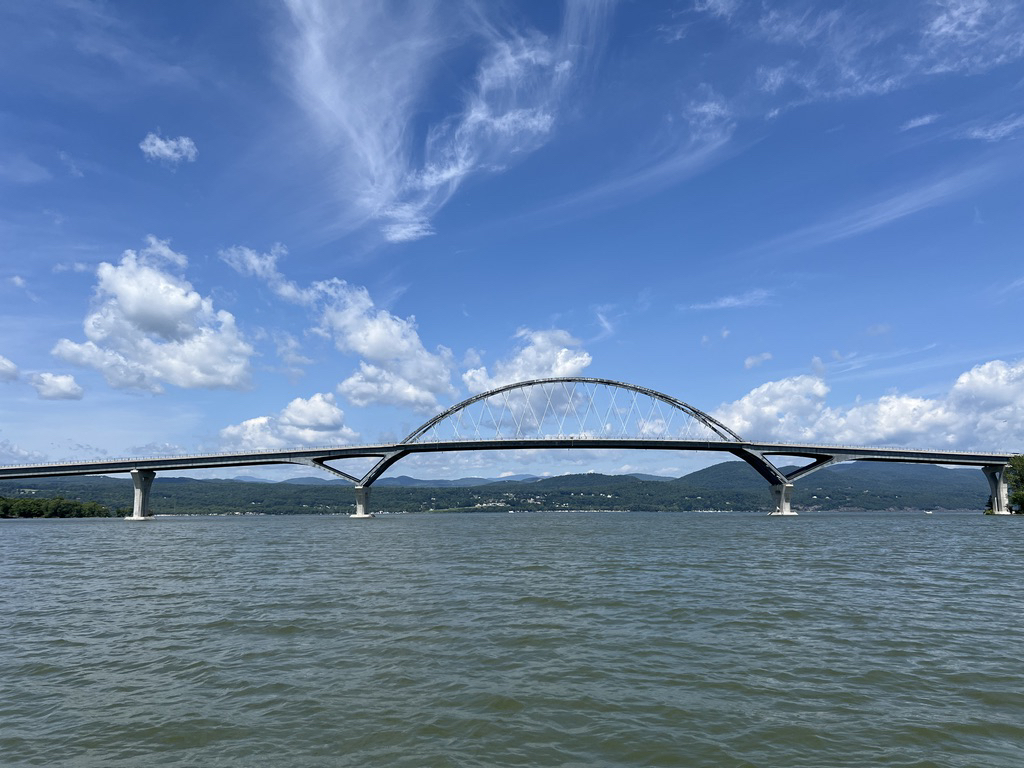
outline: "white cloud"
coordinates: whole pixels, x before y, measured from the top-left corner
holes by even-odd
[[[0,381],[6,382],[18,380],[20,374],[17,366],[10,360],[0,354]]]
[[[978,125],[966,130],[963,134],[965,138],[984,141],[992,143],[1007,139],[1024,130],[1024,115],[1013,115],[1002,120],[985,125]]]
[[[824,408],[824,398],[829,390],[822,379],[814,376],[800,376],[761,385],[739,400],[719,407],[711,414],[747,440],[774,440],[796,442],[812,440],[817,434],[807,425],[816,425]]]
[[[590,354],[580,348],[581,342],[570,335],[567,331],[556,329],[541,331],[522,329],[515,334],[521,343],[512,357],[495,364],[493,376],[484,366],[466,371],[462,378],[471,393],[480,393],[510,383],[540,378],[578,376],[592,361]]]
[[[610,2],[568,3],[560,35],[552,39],[534,31],[511,29],[485,16],[491,7],[486,4],[463,10],[419,2],[404,8],[401,14],[389,13],[390,6],[368,0],[340,5],[322,0],[288,0],[293,26],[287,45],[289,72],[297,99],[318,129],[318,136],[336,162],[336,189],[348,207],[349,227],[375,219],[386,239],[395,242],[413,240],[432,234],[431,219],[470,174],[499,169],[544,143],[552,132],[568,86],[596,48]],[[475,84],[463,93],[461,107],[421,128],[421,102],[446,53],[463,49],[477,56]]]
[[[119,264],[102,263],[97,270],[98,281],[92,309],[83,323],[87,341],[80,343],[61,338],[52,353],[67,362],[99,370],[111,386],[161,392],[163,383],[184,388],[243,388],[249,383],[249,361],[254,351],[237,330],[234,317],[228,312],[214,309],[212,299],[200,295],[186,279],[168,271],[167,267],[185,268],[187,257],[171,250],[168,243],[149,235],[146,247],[139,252],[126,250]]]
[[[274,332],[274,341],[278,356],[287,368],[290,374],[296,376],[302,373],[302,366],[311,364],[315,361],[300,353],[301,347],[299,341],[286,332]]]
[[[688,309],[697,310],[731,309],[763,306],[774,293],[765,289],[754,289],[741,294],[725,296],[710,302],[690,305]],[[723,339],[728,335],[727,331],[723,335]]]
[[[439,396],[450,397],[456,393],[450,382],[454,356],[448,348],[439,346],[436,352],[428,351],[420,340],[414,317],[401,318],[383,309],[376,308],[366,288],[350,286],[339,279],[315,284],[315,288],[324,298],[319,331],[332,338],[339,351],[357,353],[363,358],[357,371],[339,384],[338,391],[356,405],[379,403],[411,407],[424,412],[436,410]]]
[[[172,139],[162,138],[159,134],[150,132],[138,145],[147,158],[164,162],[174,166],[183,161],[194,162],[198,156],[198,152],[195,142],[187,136],[182,136]]]
[[[694,10],[700,12],[705,12],[715,16],[728,18],[735,12],[739,4],[739,0],[695,0],[694,5]]]
[[[925,61],[930,71],[938,73],[954,71],[981,72],[1024,56],[1024,35],[1020,35],[1024,14],[1020,3],[1015,0],[938,0],[930,5],[934,13],[924,26],[922,43],[927,55]]]
[[[344,412],[337,406],[333,395],[329,393],[316,393],[309,398],[295,398],[278,415],[256,417],[220,430],[220,437],[227,448],[266,449],[270,450],[312,445],[319,446],[348,444],[358,437],[357,433],[344,424]]]
[[[18,465],[34,463],[42,463],[48,460],[48,457],[43,454],[33,451],[25,450],[5,439],[0,441],[0,465]]]
[[[960,375],[948,392],[932,397],[913,396],[894,393],[885,395],[872,402],[858,402],[848,407],[830,407],[825,401],[830,389],[820,376],[799,376],[763,384],[738,400],[719,407],[713,415],[746,439],[829,444],[867,445],[894,445],[938,449],[1016,451],[1020,449],[1020,435],[1024,430],[1024,360],[1011,363],[997,360],[979,365]]]
[[[77,383],[72,375],[61,375],[50,373],[42,373],[38,374],[32,374],[29,378],[32,385],[36,390],[39,398],[49,400],[80,400],[83,396],[83,390]]]
[[[715,92],[710,85],[704,84],[698,89],[697,98],[691,100],[683,111],[683,117],[687,121],[692,141],[705,146],[713,146],[722,144],[730,138],[735,128],[732,111],[724,99]]]
[[[924,0],[914,3],[862,4],[823,9],[804,3],[746,3],[700,0],[695,9],[711,12],[730,23],[733,33],[747,37],[750,46],[759,46],[749,80],[771,103],[759,111],[770,114],[809,102],[838,100],[892,92],[942,74],[954,72],[981,73],[1024,57],[1024,11],[1018,0]]]
[[[747,357],[744,362],[744,367],[749,370],[762,364],[772,359],[772,354],[769,352],[764,352],[759,354],[750,356]]]
[[[58,263],[53,266],[52,271],[56,273],[68,272],[83,273],[91,271],[92,268],[87,264],[83,262],[69,262],[67,263]]]
[[[432,353],[421,342],[414,317],[402,318],[376,306],[367,289],[336,279],[317,282],[307,288],[301,288],[279,271],[277,261],[287,253],[283,246],[276,245],[267,253],[260,253],[248,248],[237,246],[220,252],[221,257],[238,272],[264,280],[281,299],[307,307],[317,318],[316,332],[332,340],[339,351],[357,354],[362,358],[358,370],[339,384],[338,392],[356,405],[384,404],[410,407],[426,413],[437,409],[439,397],[449,398],[455,394],[451,381],[453,358],[451,351],[441,345]]]
[[[224,261],[241,274],[258,278],[266,282],[278,296],[288,301],[299,304],[310,304],[317,299],[316,291],[301,289],[292,281],[285,278],[278,268],[278,259],[287,256],[287,250],[282,244],[276,244],[265,254],[243,246],[235,246],[220,251],[219,255]]]
[[[964,170],[935,179],[927,180],[905,190],[891,192],[887,198],[868,203],[859,208],[838,214],[829,219],[797,230],[767,242],[754,250],[761,251],[798,251],[853,237],[878,229],[898,220],[961,198],[1003,172],[1003,166],[991,163],[974,165]]]
[[[899,130],[903,132],[915,129],[929,125],[937,121],[941,117],[937,114],[931,113],[909,120],[902,125]]]

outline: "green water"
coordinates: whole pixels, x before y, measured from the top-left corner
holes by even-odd
[[[1024,519],[939,513],[812,513],[786,519],[747,514],[554,513],[550,514],[395,516],[360,522],[338,517],[184,518],[133,524],[119,520],[0,522],[0,766],[19,766],[495,766],[1020,766],[1024,760],[1024,602],[1020,590]]]

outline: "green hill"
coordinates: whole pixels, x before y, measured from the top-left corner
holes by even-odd
[[[454,481],[417,480],[400,476],[395,486],[382,482],[372,488],[370,508],[389,512],[488,511],[568,509],[649,510],[679,511],[705,509],[770,510],[769,484],[743,461],[730,461],[708,467],[674,480],[647,479],[630,475],[577,474],[546,478],[492,481],[466,487]],[[911,508],[984,509],[990,491],[982,473],[976,469],[950,469],[937,466],[859,462],[839,465],[815,472],[795,484],[792,506],[795,510],[872,509]],[[158,514],[244,514],[347,513],[353,510],[355,496],[345,483],[281,482],[250,482],[235,480],[206,480],[158,475],[152,489],[151,510]],[[133,487],[127,478],[75,477],[0,481],[0,498],[56,498],[98,503],[120,513],[129,511]]]

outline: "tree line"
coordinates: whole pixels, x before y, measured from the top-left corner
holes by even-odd
[[[70,500],[58,496],[53,498],[17,498],[13,499],[0,497],[0,518],[65,518],[110,517],[116,515],[111,509],[96,502]]]
[[[1008,468],[1005,473],[1005,477],[1009,488],[1009,502],[1012,508],[1019,512],[1024,512],[1024,455],[1016,455],[1011,458]]]

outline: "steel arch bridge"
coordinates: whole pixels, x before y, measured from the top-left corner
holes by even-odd
[[[887,461],[975,466],[982,468],[991,486],[993,512],[1008,513],[1007,490],[1002,474],[1011,454],[749,442],[711,415],[669,395],[648,388],[609,379],[578,377],[556,377],[512,383],[472,396],[434,416],[398,443],[121,460],[0,467],[0,479],[130,472],[135,486],[134,520],[148,517],[148,498],[156,471],[283,464],[301,464],[325,470],[352,482],[356,496],[356,518],[370,517],[367,506],[371,485],[399,460],[412,454],[464,451],[542,449],[642,449],[726,452],[744,460],[768,482],[776,508],[771,514],[791,514],[790,501],[794,482],[816,470],[843,461]],[[784,472],[767,457],[776,455],[806,458],[810,464]],[[346,460],[370,461],[370,469],[358,476],[327,463]]]

